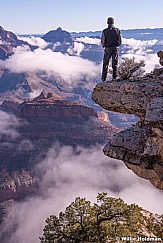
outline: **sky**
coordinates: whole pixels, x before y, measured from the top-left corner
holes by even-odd
[[[115,25],[121,29],[150,28],[163,28],[163,17],[162,13],[163,5],[163,0],[125,0],[124,1],[120,0],[77,0],[30,0],[26,1],[18,0],[0,0],[0,24],[2,27],[15,33],[45,33],[60,26],[64,29],[70,32],[90,31],[101,30],[106,27],[106,19],[110,16],[115,17]]]

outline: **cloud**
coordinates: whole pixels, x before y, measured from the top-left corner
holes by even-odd
[[[32,100],[36,97],[40,95],[40,93],[44,90],[40,89],[35,89],[37,90],[33,90],[33,91],[29,93],[30,99],[31,100]]]
[[[142,54],[146,53],[146,50],[151,47],[157,43],[158,43],[158,40],[155,39],[151,40],[137,40],[133,38],[129,39],[124,38],[123,37],[122,42],[124,45],[128,45],[132,50],[134,53],[134,51],[138,51],[138,53],[140,52]]]
[[[29,43],[29,44],[33,46],[37,46],[43,49],[47,47],[48,45],[48,43],[46,41],[39,37],[29,36],[31,37],[22,37],[18,36],[18,39],[22,40]]]
[[[57,80],[62,80],[70,85],[79,84],[77,83],[84,79],[88,80],[88,82],[93,81],[93,85],[97,79],[99,79],[102,67],[101,63],[97,65],[93,62],[86,59],[81,58],[80,54],[84,49],[85,43],[94,44],[100,44],[100,39],[86,37],[76,38],[77,41],[75,42],[73,47],[68,48],[68,53],[64,54],[60,52],[54,52],[50,49],[42,50],[44,49],[39,48],[33,51],[30,50],[29,47],[25,46],[18,47],[14,49],[14,54],[10,58],[5,61],[1,61],[1,65],[5,68],[7,68],[13,72],[30,72],[45,71],[49,76],[54,75]],[[139,60],[144,59],[146,64],[145,71],[149,72],[153,71],[155,65],[159,64],[159,60],[156,54],[150,53],[153,46],[157,44],[157,40],[148,40],[146,41],[136,40],[132,38],[128,39],[123,38],[122,56],[130,57],[134,57]],[[40,38],[32,37],[27,39],[33,43],[43,47],[45,42]],[[54,43],[53,50],[60,44],[61,43]],[[109,79],[109,73],[108,76]]]
[[[57,43],[52,43],[50,44],[53,51],[55,51],[56,47],[60,46],[62,44],[59,42],[55,42]]]
[[[91,38],[86,36],[84,37],[76,38],[76,41],[81,42],[88,44],[92,44],[101,45],[101,40],[96,38]]]
[[[80,54],[84,49],[84,45],[83,44],[78,42],[74,42],[74,46],[69,48],[68,48],[67,52],[71,55],[75,55],[79,56]]]
[[[102,147],[94,147],[86,149],[79,147],[76,150],[69,146],[62,147],[57,143],[48,153],[46,158],[37,166],[36,171],[37,175],[39,178],[39,192],[25,201],[16,204],[15,213],[14,230],[7,242],[8,243],[16,242],[19,243],[25,243],[29,242],[36,243],[38,242],[38,237],[42,235],[45,219],[52,214],[58,214],[58,212],[62,211],[78,196],[85,197],[95,203],[96,194],[103,191],[107,192],[110,197],[121,197],[128,203],[136,203],[148,210],[159,213],[162,213],[162,206],[163,194],[148,182],[138,177],[131,171],[127,169],[121,161],[110,159],[102,154]]]
[[[138,40],[131,38],[132,39],[127,39],[123,38],[123,46],[124,44],[122,51],[122,57],[126,57],[130,58],[135,57],[137,61],[138,60],[144,60],[146,65],[144,68],[145,72],[149,73],[150,72],[155,68],[155,66],[159,64],[159,60],[156,54],[150,53],[154,51],[150,49],[155,45],[159,43],[158,42],[156,39],[143,41],[142,40]],[[129,50],[127,50],[126,52],[125,47],[129,48]]]
[[[0,139],[4,136],[8,137],[8,139],[13,139],[17,137],[18,135],[18,134],[15,129],[19,124],[19,122],[17,118],[13,115],[7,113],[1,110],[0,111]]]
[[[144,60],[145,62],[145,67],[143,67],[143,71],[144,69],[146,73],[150,73],[155,67],[156,66],[159,64],[159,60],[156,54],[145,54],[147,55],[143,54],[145,55],[135,54],[125,54],[121,57],[126,57],[130,58],[135,57],[136,62],[137,61]]]
[[[29,72],[34,71],[36,72],[41,70],[45,71],[49,74],[53,74],[57,77],[62,79],[66,82],[70,84],[72,83],[76,83],[82,79],[86,77],[88,79],[95,79],[99,73],[101,67],[90,61],[77,56],[71,56],[67,54],[63,54],[59,52],[53,52],[51,49],[43,50],[39,48],[32,52],[26,47],[17,47],[13,55],[3,63],[3,67],[4,66],[11,71],[19,73],[29,71]]]

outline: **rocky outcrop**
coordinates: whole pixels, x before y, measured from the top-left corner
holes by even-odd
[[[32,47],[26,42],[22,40],[19,40],[15,34],[13,32],[5,30],[1,25],[0,27],[0,59],[3,60],[4,60],[10,56],[13,52],[13,48],[15,48],[22,45],[26,45],[30,47],[32,50],[36,48],[37,47]]]
[[[93,92],[93,100],[102,107],[108,110],[129,114],[135,114],[141,119],[137,124],[128,129],[124,130],[110,138],[108,143],[104,148],[104,152],[107,156],[123,160],[127,167],[135,172],[139,176],[148,180],[156,187],[163,190],[163,80],[161,76],[162,75],[156,76],[156,73],[152,75],[148,75],[145,77],[136,81],[130,81],[128,80],[116,82],[102,82],[96,86]]]
[[[87,120],[91,117],[98,117],[96,111],[92,108],[73,102],[66,100],[62,98],[58,95],[53,93],[49,93],[46,97],[43,92],[40,95],[34,99],[30,101],[25,101],[20,104],[13,101],[3,101],[2,106],[3,110],[8,109],[13,110],[13,112],[17,115],[22,118],[25,118],[31,121],[41,121],[42,119],[45,121],[53,120],[58,121],[66,119],[67,120],[75,121],[83,119]]]
[[[73,121],[71,120],[75,119],[76,121],[81,118],[88,120],[91,117],[97,117],[97,114],[94,109],[87,106],[81,105],[74,102],[68,101],[61,98],[61,97],[56,94],[52,93],[48,93],[47,98],[42,92],[38,97],[31,101],[26,101],[19,105],[19,113],[20,117],[24,117],[28,119],[28,118],[39,119],[43,118],[44,120],[47,119],[49,120],[50,118],[53,120],[64,120],[64,119]]]
[[[11,76],[11,72],[7,70],[3,70],[0,76],[0,93],[2,93],[8,91],[15,91],[21,88],[22,88],[24,92],[31,92],[31,89],[29,83],[28,85],[27,75],[24,73],[12,73],[12,75]]]
[[[59,42],[63,44],[70,43],[72,44],[73,40],[72,35],[68,32],[64,30],[63,31],[61,27],[57,28],[56,30],[52,30],[47,33],[42,37],[45,41],[54,43]]]
[[[3,202],[12,199],[18,199],[22,198],[26,195],[30,188],[32,184],[32,178],[27,171],[23,170],[24,171],[17,171],[9,174],[9,173],[5,171],[1,171],[0,174],[0,193],[1,197],[0,198],[0,202]]]
[[[162,66],[163,66],[163,51],[159,51],[157,54],[160,59],[159,61]]]

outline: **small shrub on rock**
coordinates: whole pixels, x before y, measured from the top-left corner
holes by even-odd
[[[122,57],[122,62],[120,64],[117,69],[117,76],[122,80],[129,79],[135,77],[141,76],[144,72],[145,71],[141,68],[145,66],[145,62],[144,60],[136,61],[134,57],[133,58],[129,58],[125,57],[123,59]]]

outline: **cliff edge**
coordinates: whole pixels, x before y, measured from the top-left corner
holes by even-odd
[[[135,125],[114,135],[114,136],[110,138],[103,150],[106,155],[112,158],[123,160],[127,167],[140,177],[148,180],[156,187],[163,190],[163,68],[156,69],[153,74],[147,75],[143,78],[136,80],[125,80],[117,82],[103,82],[98,84],[94,89],[92,99],[99,105],[107,110],[129,114],[134,114],[140,118],[140,121]]]

